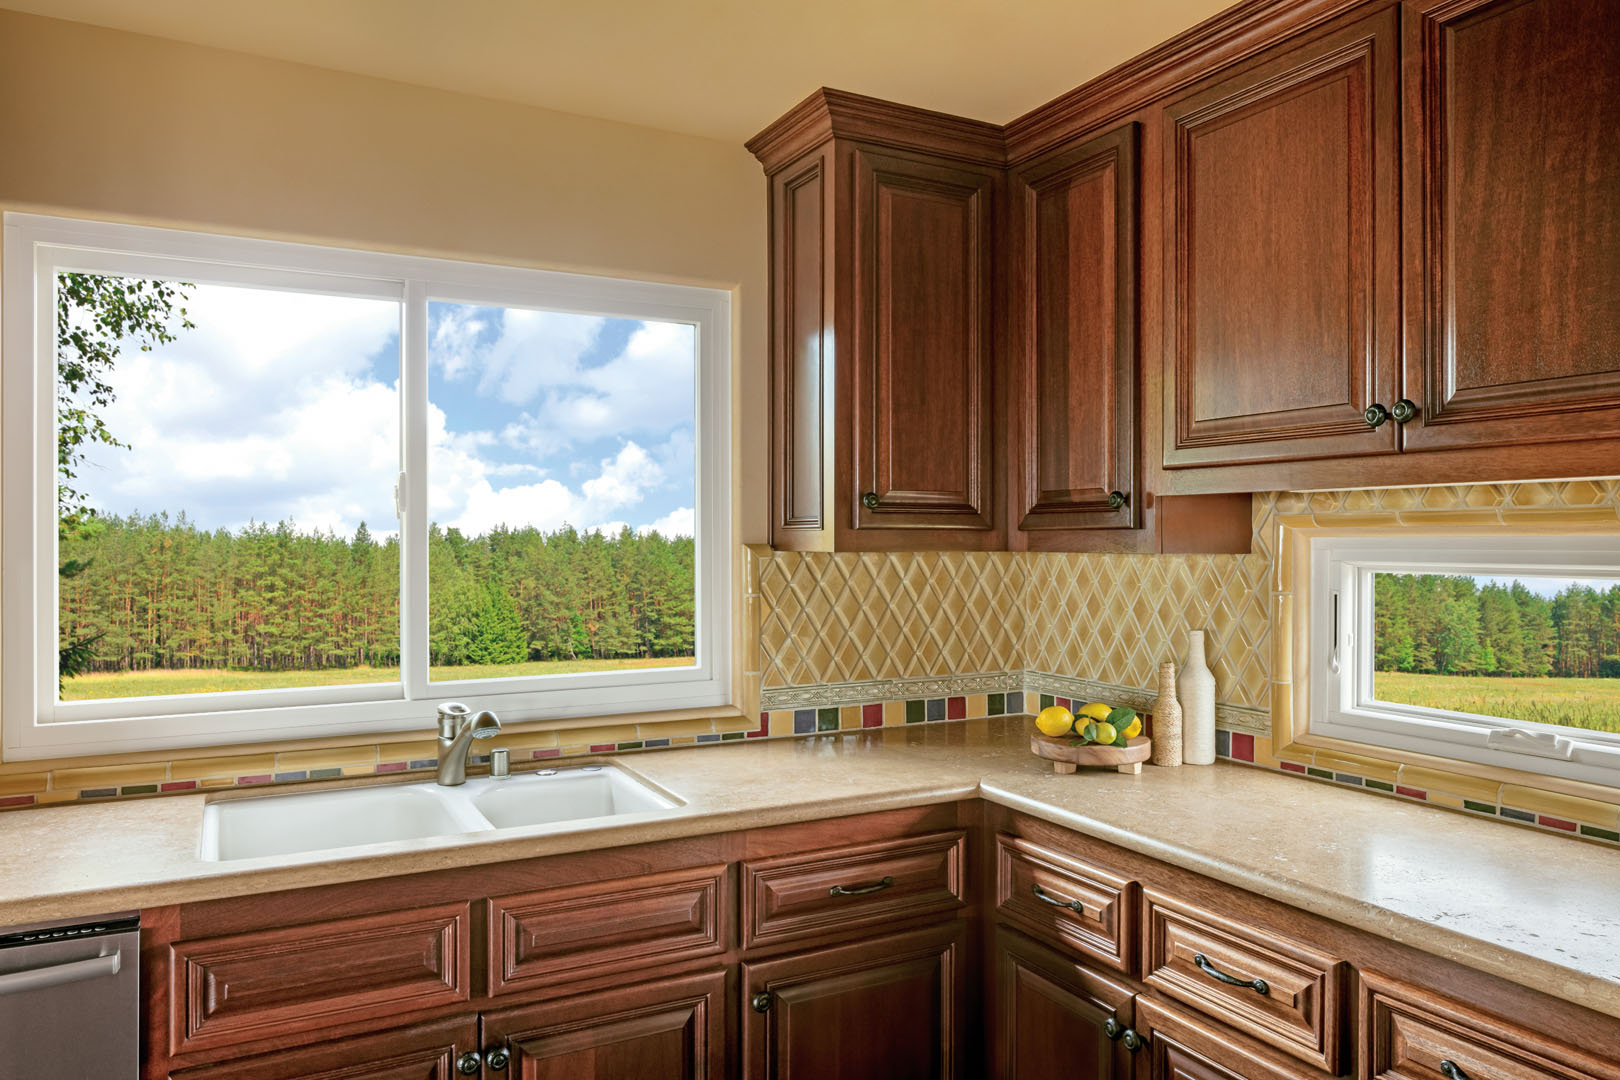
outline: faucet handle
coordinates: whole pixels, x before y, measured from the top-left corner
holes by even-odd
[[[437,707],[437,716],[440,738],[454,738],[469,715],[471,711],[466,705],[459,702],[444,702]]]

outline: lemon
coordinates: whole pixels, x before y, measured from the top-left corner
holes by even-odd
[[[1143,725],[1140,716],[1136,716],[1131,719],[1129,723],[1120,733],[1127,739],[1133,738],[1137,736],[1141,733]]]
[[[1054,705],[1041,710],[1034,722],[1041,733],[1051,737],[1059,737],[1070,734],[1074,726],[1074,715],[1066,708]]]
[[[1111,706],[1102,703],[1093,702],[1084,705],[1077,710],[1077,714],[1096,721],[1106,721],[1113,710]]]
[[[1108,745],[1114,742],[1118,733],[1112,724],[1103,721],[1096,724],[1095,742],[1101,745]]]

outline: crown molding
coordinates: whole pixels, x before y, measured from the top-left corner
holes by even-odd
[[[763,165],[767,173],[774,172],[803,153],[832,138],[846,138],[895,149],[919,151],[946,158],[999,167],[1005,165],[1005,144],[1002,126],[825,87],[819,89],[744,144]]]

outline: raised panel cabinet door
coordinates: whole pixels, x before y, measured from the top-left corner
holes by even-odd
[[[464,1075],[457,1067],[479,1051],[477,1020],[470,1016],[411,1026],[371,1035],[338,1039],[298,1049],[234,1060],[170,1073],[171,1080],[453,1080]]]
[[[1398,449],[1395,422],[1368,423],[1365,410],[1395,405],[1400,367],[1398,12],[1392,7],[1325,32],[1304,45],[1281,45],[1177,100],[1166,108],[1164,464],[1175,467],[1391,453]]]
[[[1404,425],[1407,448],[1508,445],[1620,436],[1620,6],[1609,0],[1425,0],[1404,5],[1406,227],[1409,334],[1407,386],[1422,420]]]
[[[1331,1074],[1318,1072],[1283,1058],[1277,1052],[1230,1033],[1204,1015],[1158,1001],[1149,994],[1136,998],[1135,1030],[1140,1043],[1137,1080],[1322,1080]]]
[[[712,971],[564,998],[551,1002],[488,1013],[483,1016],[485,1077],[527,1080],[724,1080],[726,1053],[726,971]],[[495,1063],[502,1054],[508,1058],[503,1072]]]
[[[852,391],[849,403],[851,484],[843,491],[855,529],[995,530],[994,491],[993,342],[990,319],[992,232],[998,176],[994,171],[922,161],[858,146],[853,148],[854,348],[847,358]]]
[[[1016,322],[1011,402],[1014,443],[1010,457],[1016,490],[1015,527],[1027,531],[1135,527],[1142,517],[1137,483],[1137,125],[1128,125],[1022,168],[1011,178],[1015,297],[1011,319]]]
[[[1126,1048],[1125,1032],[1131,1030],[1133,991],[1122,983],[1013,932],[998,928],[995,937],[995,998],[993,1008],[992,1048],[995,1080],[1127,1080],[1131,1076],[1133,1051]]]
[[[944,926],[872,938],[847,945],[804,952],[742,965],[742,1075],[749,1080],[948,1080],[958,1075],[958,1041],[962,1038],[961,987],[965,932],[959,922]]]

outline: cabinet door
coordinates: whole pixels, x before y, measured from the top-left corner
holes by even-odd
[[[854,177],[854,346],[849,362],[848,454],[839,461],[852,470],[850,484],[839,484],[855,529],[994,531],[995,425],[993,421],[993,344],[990,322],[992,227],[998,175],[990,170],[950,166],[854,146],[850,154]]]
[[[486,1076],[528,1080],[721,1080],[725,1075],[725,972],[717,971],[645,983],[485,1014],[483,1021],[486,1060],[492,1050],[504,1050],[510,1057],[506,1072],[497,1071],[486,1061]]]
[[[1400,363],[1397,11],[1392,7],[1324,33],[1304,46],[1280,46],[1174,102],[1166,111],[1165,466],[1173,467],[1395,452],[1397,424],[1369,425],[1362,415],[1369,406],[1394,404]]]
[[[1128,987],[1063,955],[1005,929],[996,930],[996,998],[993,1004],[992,1048],[996,1080],[1127,1080],[1131,1071],[1131,1056],[1122,1043],[1123,1031],[1132,1025],[1132,992]]]
[[[743,1076],[749,1080],[942,1080],[956,1077],[964,935],[960,923],[865,940],[849,945],[797,953],[743,966]]]
[[[1620,434],[1620,6],[1609,0],[1425,0],[1405,6],[1406,173],[1409,337],[1407,388],[1420,407],[1421,423],[1408,423],[1403,434],[1409,448],[1545,443]]]
[[[1227,1032],[1203,1016],[1165,1004],[1149,996],[1137,997],[1135,1028],[1141,1043],[1138,1077],[1142,1080],[1323,1080],[1328,1074],[1310,1070],[1286,1059],[1273,1050]]]
[[[1140,521],[1136,440],[1137,378],[1136,124],[1131,124],[1020,169],[1012,179],[1014,302],[1010,314],[1014,344],[1011,410],[1013,482],[1018,494],[1013,519],[1020,530],[1048,533],[1055,530],[1135,527]]]
[[[453,1080],[460,1075],[456,1063],[464,1056],[478,1052],[478,1022],[470,1017],[433,1022],[371,1035],[340,1039],[294,1050],[268,1054],[170,1073],[172,1080],[359,1080]]]

